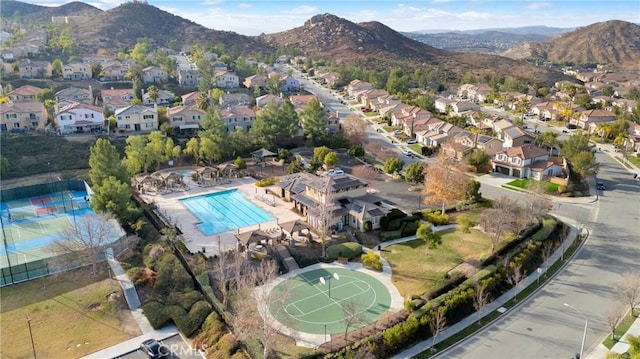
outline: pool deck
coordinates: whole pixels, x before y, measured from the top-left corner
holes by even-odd
[[[206,255],[211,255],[236,248],[237,243],[236,234],[259,229],[266,230],[273,228],[279,228],[277,224],[303,218],[291,211],[293,204],[276,197],[274,207],[256,198],[264,193],[264,189],[255,186],[256,179],[249,177],[230,179],[228,183],[205,187],[201,187],[188,176],[182,178],[190,189],[166,194],[159,194],[155,195],[145,194],[140,196],[148,203],[155,203],[160,213],[178,226],[183,233],[184,243],[191,252],[196,252],[204,250]],[[256,225],[239,228],[235,230],[207,236],[195,226],[200,220],[191,213],[180,201],[182,199],[221,191],[230,189],[236,189],[243,193],[245,198],[255,205],[274,216],[276,220]]]

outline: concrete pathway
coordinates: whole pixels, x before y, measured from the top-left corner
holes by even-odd
[[[117,280],[122,287],[125,298],[140,329],[143,334],[139,336],[85,356],[84,358],[98,359],[113,358],[138,349],[140,345],[144,340],[151,339],[161,340],[178,334],[177,328],[173,325],[168,325],[157,330],[153,328],[146,317],[143,313],[138,295],[133,284],[118,261],[112,258],[108,258],[108,263]]]

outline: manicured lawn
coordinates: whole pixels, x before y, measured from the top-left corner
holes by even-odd
[[[423,154],[422,153],[422,146],[419,144],[413,144],[408,146],[412,151],[419,155]]]
[[[640,157],[639,157],[636,155],[629,155],[628,158],[629,162],[630,162],[635,165],[635,166],[640,168]]]
[[[122,295],[114,300],[107,299],[112,289],[121,291],[117,281],[108,279],[106,268],[102,268],[102,275],[93,276],[85,269],[65,273],[9,286],[2,288],[0,329],[2,334],[1,356],[9,358],[23,358],[32,357],[32,348],[26,320],[27,315],[31,318],[31,326],[37,357],[46,358],[61,358],[80,357],[132,338],[140,334],[138,327],[126,305]]]
[[[466,260],[479,260],[489,255],[491,247],[490,239],[483,233],[477,230],[472,230],[470,234],[465,234],[461,232],[452,230],[443,232],[442,245],[433,250],[428,249],[422,240],[415,240],[386,247],[382,255],[392,266],[393,274],[392,279],[402,296],[428,292],[444,282],[445,274],[455,267]]]
[[[524,178],[522,179],[517,179],[512,181],[506,184],[515,187],[525,189],[527,189],[531,183],[538,183],[538,181],[531,179]],[[559,185],[551,182],[541,181],[540,183],[545,184],[545,193],[550,194],[557,193]]]
[[[396,130],[402,130],[402,127],[400,126],[384,126],[384,130],[388,132],[392,132]]]

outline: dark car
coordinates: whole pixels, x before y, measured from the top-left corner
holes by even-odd
[[[147,354],[149,358],[155,359],[162,358],[168,358],[171,353],[168,348],[155,339],[148,339],[141,343],[140,347],[143,352]]]
[[[577,125],[573,124],[567,124],[566,127],[568,129],[577,129]]]
[[[606,188],[603,182],[599,181],[598,181],[596,185],[596,189],[599,190],[604,191]]]

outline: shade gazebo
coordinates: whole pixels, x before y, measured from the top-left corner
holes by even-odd
[[[195,172],[197,175],[197,182],[200,183],[200,182],[213,180],[217,175],[218,171],[217,169],[212,167],[207,166],[205,167],[201,167],[196,169]]]
[[[159,177],[162,181],[166,189],[167,188],[173,188],[175,184],[181,185],[183,184],[183,180],[182,175],[176,172],[159,172],[161,173],[156,173],[155,176]]]
[[[283,231],[287,233],[293,237],[294,232],[298,232],[298,236],[300,236],[302,231],[305,230],[309,231],[312,227],[303,221],[297,219],[295,220],[279,224],[279,226]]]
[[[258,150],[251,153],[252,156],[257,158],[261,160],[263,160],[267,157],[271,157],[276,156],[276,153],[275,153],[264,148],[262,148]]]
[[[134,180],[136,187],[139,191],[157,191],[159,185],[164,180],[154,175],[145,175],[134,178]]]
[[[239,243],[237,244],[243,244],[244,248],[248,248],[250,244],[261,244],[263,243],[268,244],[272,237],[266,232],[260,229],[242,233],[240,233],[235,235]]]

